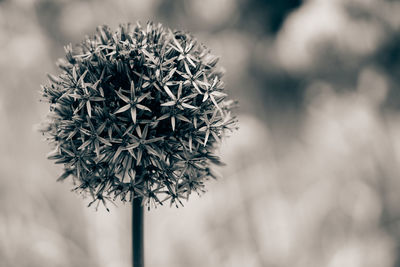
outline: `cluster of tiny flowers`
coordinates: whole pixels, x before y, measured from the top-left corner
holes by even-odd
[[[93,198],[91,204],[114,200],[131,201],[133,197],[142,197],[144,206],[155,206],[169,200],[172,205],[182,204],[181,199],[187,199],[192,192],[204,192],[204,181],[215,176],[211,168],[213,164],[222,164],[214,152],[227,132],[236,128],[236,118],[230,112],[233,101],[225,100],[224,85],[221,79],[222,73],[217,66],[218,58],[212,55],[208,49],[199,43],[188,33],[168,29],[159,24],[148,23],[145,27],[138,25],[120,25],[114,33],[106,26],[98,27],[95,36],[86,38],[76,49],[67,45],[65,59],[60,59],[57,64],[62,71],[58,76],[49,75],[49,83],[41,87],[43,96],[50,104],[50,110],[43,132],[48,140],[55,148],[48,157],[65,166],[59,181],[72,176],[77,191],[90,194]]]

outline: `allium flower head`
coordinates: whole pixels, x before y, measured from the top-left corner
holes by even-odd
[[[87,37],[74,51],[70,45],[66,47],[66,59],[60,59],[57,64],[62,71],[58,76],[49,75],[49,83],[41,88],[43,96],[50,104],[50,111],[44,132],[47,138],[55,147],[49,158],[60,164],[64,164],[64,172],[58,180],[63,180],[72,177],[78,191],[91,194],[94,203],[119,198],[123,201],[130,201],[135,196],[143,197],[144,204],[161,204],[166,200],[175,205],[188,198],[192,191],[202,192],[205,180],[214,176],[211,168],[213,164],[221,164],[214,152],[226,132],[235,128],[236,120],[230,113],[232,101],[225,101],[224,85],[221,79],[222,73],[217,66],[218,58],[212,55],[206,47],[200,44],[188,33],[176,31],[149,23],[145,26],[121,25],[114,33],[106,26],[98,27],[95,37]]]

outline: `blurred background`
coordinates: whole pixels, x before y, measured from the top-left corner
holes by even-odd
[[[193,196],[183,208],[160,207],[145,214],[145,242],[146,266],[197,267],[209,266],[284,267],[398,267],[400,263],[400,2],[387,0],[268,0],[48,0],[0,0],[0,267],[46,266],[59,267],[130,267],[130,206],[119,205],[108,212],[103,208],[86,207],[90,200],[71,192],[71,183],[55,183],[62,169],[45,158],[50,149],[35,127],[46,116],[48,105],[40,102],[40,84],[46,83],[46,73],[57,73],[55,61],[64,55],[63,45],[79,43],[86,34],[93,34],[97,25],[107,24],[114,28],[121,22],[150,21],[161,22],[167,26],[190,31],[217,54],[226,70],[225,83],[231,97],[240,100],[240,129],[226,141],[220,151],[227,166],[219,170],[224,178],[207,183],[208,192],[201,197]]]

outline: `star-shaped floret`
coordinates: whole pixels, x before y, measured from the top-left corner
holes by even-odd
[[[136,124],[137,114],[137,109],[139,109],[145,111],[151,112],[150,108],[147,107],[140,103],[145,99],[147,98],[152,94],[149,92],[145,93],[139,96],[136,96],[135,87],[133,80],[131,83],[130,90],[130,98],[129,98],[122,93],[122,91],[115,91],[118,96],[122,101],[126,103],[126,104],[115,111],[114,114],[116,114],[124,112],[128,110],[130,110],[131,117],[132,121]]]
[[[142,132],[142,128],[138,125],[135,129],[135,131],[136,135],[131,133],[127,133],[130,138],[130,144],[126,146],[126,148],[136,160],[136,165],[140,165],[142,157],[143,152],[145,151],[151,155],[155,156],[159,156],[159,152],[158,152],[153,148],[152,143],[154,143],[160,141],[164,139],[164,137],[157,137],[149,138],[148,136],[149,126],[147,125],[146,124]]]
[[[84,128],[80,128],[81,132],[88,137],[82,144],[78,149],[81,150],[87,149],[85,148],[89,146],[94,146],[96,154],[99,159],[100,156],[100,144],[108,146],[112,146],[112,144],[106,139],[102,137],[101,136],[102,131],[103,132],[105,128],[105,124],[101,124],[96,130],[92,123],[90,119],[88,118],[87,120],[89,127],[90,130]]]

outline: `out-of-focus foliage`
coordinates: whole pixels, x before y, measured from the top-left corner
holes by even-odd
[[[241,100],[240,130],[220,149],[227,166],[221,170],[224,178],[209,184],[209,192],[201,198],[194,197],[183,209],[158,208],[146,214],[146,266],[274,266],[383,267],[400,266],[399,196],[400,150],[399,79],[400,2],[394,1],[331,0],[286,1],[288,6],[276,8],[261,1],[226,0],[208,1],[189,0],[109,1],[85,1],[5,0],[0,2],[0,148],[0,266],[129,266],[129,205],[111,208],[111,212],[89,210],[79,198],[68,192],[65,185],[55,183],[53,178],[62,172],[45,159],[47,148],[32,128],[46,114],[46,106],[39,102],[38,85],[42,83],[46,70],[54,74],[53,63],[63,52],[63,46],[70,42],[77,43],[100,24],[108,24],[115,28],[120,22],[157,20],[170,27],[191,31],[216,54],[221,55],[221,63],[226,69],[226,86],[232,98]],[[279,10],[279,16],[272,15]]]

